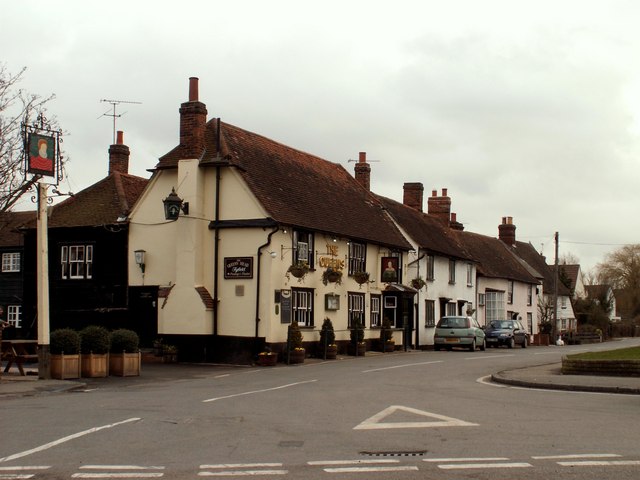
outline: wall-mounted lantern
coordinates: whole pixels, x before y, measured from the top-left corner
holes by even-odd
[[[134,251],[134,256],[136,264],[140,267],[142,273],[144,276],[145,270],[145,257],[146,251],[142,249],[141,249]]]
[[[164,206],[165,216],[166,220],[174,221],[178,219],[180,211],[182,211],[187,216],[189,212],[189,203],[182,200],[176,193],[173,187],[171,193],[163,200]]]

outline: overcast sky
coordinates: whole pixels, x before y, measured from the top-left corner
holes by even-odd
[[[640,168],[640,1],[583,0],[335,1],[113,1],[108,2],[15,0],[2,2],[1,60],[12,73],[28,67],[20,86],[34,93],[57,95],[49,108],[66,132],[63,147],[69,161],[61,190],[79,191],[107,175],[108,149],[113,139],[112,108],[103,98],[142,103],[117,105],[117,126],[131,150],[130,173],[147,177],[159,157],[178,144],[178,107],[187,100],[189,76],[199,77],[200,100],[207,105],[209,118],[220,117],[224,121],[342,165],[351,173],[359,151],[366,151],[372,167],[371,190],[402,202],[403,182],[423,182],[426,196],[434,189],[448,188],[453,210],[467,230],[496,237],[502,216],[513,216],[518,240],[529,241],[553,263],[553,234],[559,232],[560,254],[573,253],[587,271],[622,244],[640,243]]]

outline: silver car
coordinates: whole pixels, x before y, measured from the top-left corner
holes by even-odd
[[[486,348],[485,334],[479,325],[476,319],[471,317],[459,316],[446,316],[441,318],[436,327],[434,338],[434,350],[438,351],[442,348],[450,350],[454,347],[463,347],[473,351],[478,347],[484,351]]]

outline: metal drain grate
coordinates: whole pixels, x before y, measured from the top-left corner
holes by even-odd
[[[427,451],[391,451],[369,452],[363,452],[358,453],[363,456],[374,457],[413,457],[426,455]]]

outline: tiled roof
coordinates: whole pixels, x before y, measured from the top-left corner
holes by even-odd
[[[526,266],[515,256],[507,245],[499,239],[465,231],[459,231],[455,233],[458,235],[463,246],[470,254],[480,262],[477,268],[479,274],[486,277],[495,278],[503,278],[522,282],[535,284],[540,283],[534,274],[532,274],[532,270]]]
[[[32,221],[35,221],[36,217],[36,211],[21,211],[19,212],[0,212],[0,247],[17,247],[23,245],[23,236],[19,229]]]
[[[390,199],[376,195],[378,199],[384,206],[410,238],[417,242],[419,247],[427,252],[444,256],[468,260],[474,260],[470,254],[458,243],[458,238],[454,231],[437,218],[432,215],[427,214]]]
[[[410,249],[411,246],[384,212],[380,203],[369,191],[365,189],[339,164],[333,163],[223,122],[213,119],[206,124],[205,149],[201,158],[201,166],[220,165],[221,161],[236,166],[252,192],[271,218],[283,225],[289,225],[400,249]],[[182,154],[179,146],[161,157],[156,169],[176,168]],[[220,138],[220,148],[218,157],[217,138]]]
[[[613,292],[609,285],[585,285],[585,291],[588,297],[592,299],[596,299],[605,298],[610,293],[608,292]]]
[[[580,264],[563,264],[559,266],[560,272],[565,275],[570,282],[570,286],[569,287],[571,294],[575,293],[576,284],[580,270]],[[555,269],[555,266],[551,268]]]
[[[64,227],[91,226],[117,224],[119,217],[127,216],[134,204],[147,184],[148,180],[140,177],[115,172],[110,175],[81,191],[52,208],[48,222],[49,228]]]
[[[512,251],[538,272],[542,276],[543,282],[543,289],[546,294],[551,294],[554,290],[554,269],[547,264],[544,256],[537,252],[531,243],[528,243],[517,241],[515,246],[512,247]],[[562,282],[558,281],[558,294],[564,296],[570,296],[570,291]]]

